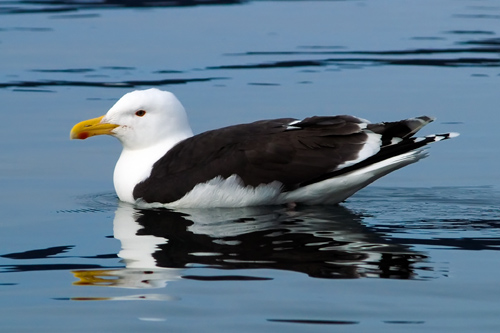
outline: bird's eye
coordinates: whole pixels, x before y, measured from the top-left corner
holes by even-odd
[[[135,112],[135,115],[139,117],[143,117],[146,113],[146,111],[144,110],[139,110]]]

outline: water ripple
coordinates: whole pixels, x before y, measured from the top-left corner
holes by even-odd
[[[174,79],[152,80],[138,80],[115,82],[103,82],[81,81],[59,80],[22,81],[1,83],[0,84],[0,88],[4,88],[15,87],[19,88],[26,87],[35,87],[58,86],[70,86],[91,87],[114,88],[121,88],[126,87],[128,88],[144,86],[155,86],[172,85],[185,84],[193,82],[204,82],[223,79],[223,78],[209,77],[211,78]]]
[[[183,7],[204,5],[225,5],[240,4],[247,1],[241,0],[171,0],[167,1],[163,0],[146,0],[148,1],[134,0],[123,1],[117,0],[63,0],[59,1],[53,0],[26,1],[20,0],[16,1],[9,1],[5,4],[0,6],[0,14],[19,14],[42,13],[49,13],[72,12],[82,10],[106,8],[130,8],[153,7]],[[73,17],[79,17],[79,15],[70,15]]]

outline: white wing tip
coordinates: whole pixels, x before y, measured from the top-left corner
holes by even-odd
[[[434,134],[426,136],[424,137],[426,138],[415,138],[415,142],[417,142],[421,141],[425,139],[432,139],[431,143],[432,142],[437,142],[443,140],[454,138],[459,136],[460,134],[457,132],[449,132],[451,133],[439,134]]]

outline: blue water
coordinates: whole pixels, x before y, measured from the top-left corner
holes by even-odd
[[[70,1],[66,3],[9,1],[0,3],[0,97],[2,118],[0,136],[0,331],[5,332],[80,332],[159,331],[188,332],[254,331],[439,332],[497,332],[500,327],[498,251],[500,247],[499,133],[497,129],[500,79],[500,6],[494,1],[383,1],[235,1],[228,5],[211,2],[149,2],[150,7],[124,7],[120,1]],[[175,92],[186,108],[195,132],[265,118],[336,114],[353,114],[375,121],[395,120],[424,114],[438,117],[422,134],[460,131],[461,137],[432,145],[429,158],[387,176],[336,207],[307,207],[292,212],[279,207],[177,211],[141,210],[119,203],[113,191],[112,173],[121,145],[111,138],[95,138],[81,142],[69,141],[69,130],[78,121],[101,115],[125,92],[154,86]]]

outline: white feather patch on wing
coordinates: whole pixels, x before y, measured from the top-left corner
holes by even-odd
[[[391,140],[390,144],[393,145],[400,143],[403,139],[398,137],[393,137]]]
[[[363,146],[363,148],[359,151],[357,159],[347,161],[337,166],[336,170],[342,169],[353,165],[358,163],[374,155],[380,151],[380,147],[382,143],[381,140],[382,136],[380,134],[374,133],[370,131],[364,131],[368,136],[368,138]]]
[[[293,130],[302,129],[299,127],[293,126],[296,124],[301,122],[303,120],[295,120],[291,122],[287,125],[286,130]]]
[[[256,187],[244,185],[240,177],[235,174],[225,179],[219,176],[212,179],[204,183],[197,184],[194,188],[180,199],[168,204],[138,202],[137,204],[142,207],[190,208],[191,207],[203,208],[226,207],[237,207],[280,204],[276,200],[281,192],[282,184],[276,181],[268,184],[261,184]]]

